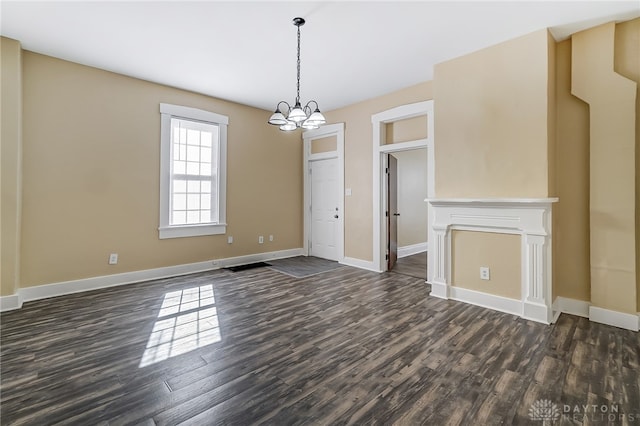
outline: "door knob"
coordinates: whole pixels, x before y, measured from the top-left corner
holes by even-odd
[[[335,216],[334,214],[334,218],[336,218],[336,219],[340,217],[336,214]]]
[[[392,215],[396,216],[400,216],[400,213],[395,213]]]

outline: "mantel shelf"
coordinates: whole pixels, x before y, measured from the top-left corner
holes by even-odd
[[[535,204],[551,204],[559,201],[559,198],[555,197],[549,198],[426,198],[424,201],[434,205],[450,205],[454,204],[477,205],[509,205],[528,204],[526,205]]]

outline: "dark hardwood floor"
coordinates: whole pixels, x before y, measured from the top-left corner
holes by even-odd
[[[427,270],[427,252],[424,252],[400,258],[398,258],[394,267],[391,271],[392,272],[426,280]]]
[[[429,297],[423,279],[395,273],[378,274],[346,267],[303,279],[297,279],[264,267],[235,273],[223,270],[124,286],[28,303],[21,310],[1,314],[0,421],[3,425],[186,424],[190,425],[309,424],[325,425],[350,424],[446,425],[543,424],[543,419],[559,418],[558,424],[640,424],[640,334],[594,323],[564,313],[555,325],[547,326],[467,304]],[[616,419],[602,418],[602,406],[616,412]],[[531,420],[529,411],[535,403],[539,419]]]

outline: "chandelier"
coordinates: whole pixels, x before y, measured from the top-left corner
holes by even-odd
[[[300,27],[305,24],[305,20],[299,17],[293,18],[293,23],[297,28],[297,93],[293,109],[290,104],[285,101],[281,101],[277,104],[275,112],[271,116],[268,123],[272,125],[277,125],[283,131],[291,131],[301,127],[305,129],[316,129],[327,122],[319,109],[318,104],[315,100],[311,100],[302,108],[300,101]],[[283,110],[280,109],[283,104]]]

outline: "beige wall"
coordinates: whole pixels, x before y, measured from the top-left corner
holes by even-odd
[[[547,32],[548,59],[547,60],[547,164],[547,169],[548,173],[547,180],[548,185],[547,192],[549,196],[557,196],[557,172],[556,168],[557,158],[557,77],[556,73],[557,65],[557,44],[549,32]]]
[[[553,279],[555,296],[586,301],[590,301],[589,192],[589,109],[587,104],[571,94],[571,39],[558,43],[556,51],[557,55],[556,62],[557,99],[556,190],[559,201],[553,208]]]
[[[14,294],[19,285],[20,273],[19,267],[20,259],[21,195],[22,117],[21,47],[20,42],[2,37],[0,41],[0,60],[1,72],[0,95],[1,99],[0,134],[0,189],[1,193],[0,210],[0,297]]]
[[[451,237],[452,263],[451,267],[452,273],[451,281],[454,286],[519,300],[521,296],[521,236],[517,235],[464,231],[453,231]],[[480,280],[480,267],[490,267],[490,280]]]
[[[396,121],[385,124],[385,133],[386,137],[385,144],[389,144],[413,141],[427,138],[428,134],[427,124],[427,120],[424,115]]]
[[[554,208],[554,288],[559,296],[592,302],[598,307],[609,296],[591,292],[590,208],[590,131],[589,104],[571,94],[572,56],[572,41],[570,39],[557,44],[556,60],[557,96],[557,156],[556,173],[557,191],[560,201]],[[640,18],[615,25],[614,54],[614,70],[625,77],[638,83],[640,79]],[[635,137],[635,206],[639,205],[640,171],[639,165],[640,151],[640,121],[637,116],[640,109],[640,97],[636,86]],[[635,210],[636,286],[636,310],[640,310],[640,297],[638,271],[639,260],[638,211],[637,206]],[[594,33],[597,39],[606,40],[607,35]],[[613,293],[610,285],[603,293]],[[592,80],[589,84],[595,87],[600,84]],[[608,181],[611,189],[619,186]],[[633,300],[626,292],[622,297]],[[614,252],[609,247],[606,252]],[[594,80],[602,78],[597,76]]]
[[[549,41],[547,31],[542,30],[436,65],[434,69],[435,145],[435,192],[437,197],[547,197],[549,188],[548,171]]]
[[[209,260],[284,249],[302,247],[302,145],[299,132],[287,134],[265,124],[269,112],[127,77],[25,51],[23,55],[24,115],[24,143],[22,265],[22,287]],[[234,243],[228,246],[225,235],[160,240],[158,236],[159,208],[160,115],[158,104],[162,102],[200,108],[229,116],[228,142],[227,235],[234,236]],[[258,235],[275,235],[275,241],[258,245]],[[119,253],[119,265],[107,265],[109,253]]]
[[[368,261],[372,260],[373,251],[372,230],[373,226],[372,175],[373,134],[371,119],[371,115],[402,105],[432,99],[432,82],[425,82],[420,84],[379,97],[325,113],[327,120],[332,123],[345,122],[345,188],[352,188],[352,195],[345,197],[345,256]]]
[[[337,151],[337,139],[336,135],[317,139],[311,139],[311,152],[312,154],[328,152]]]
[[[508,197],[522,198],[550,196],[556,191],[555,174],[548,168],[555,163],[555,43],[546,30],[542,30],[436,65],[434,83],[435,127],[435,189],[437,197],[473,197],[477,198]],[[520,300],[521,271],[520,236],[472,232],[454,232],[452,236],[452,285]],[[484,281],[479,279],[479,266],[490,266],[492,280]]]
[[[636,253],[636,213],[635,209],[636,189],[635,153],[636,139],[636,83],[614,72],[615,23],[610,23],[572,35],[572,93],[589,104],[590,112],[590,225],[591,305],[611,310],[632,313],[637,312]]]
[[[398,218],[398,248],[427,242],[427,203],[423,201],[427,196],[427,149],[422,149],[397,152],[392,154],[398,161],[398,210],[401,214]]]
[[[621,75],[635,82],[636,86],[635,135],[635,180],[636,192],[635,202],[636,210],[635,216],[636,240],[636,279],[637,311],[640,312],[640,18],[622,23],[616,25],[615,35],[614,58],[614,70]]]

